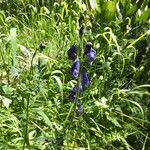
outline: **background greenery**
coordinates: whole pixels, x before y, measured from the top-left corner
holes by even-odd
[[[18,150],[22,149],[43,150],[56,149],[75,150],[150,150],[150,66],[150,4],[148,0],[84,0],[20,0],[0,0],[0,149],[7,150]],[[88,88],[80,97],[83,103],[84,113],[80,118],[73,115],[75,110],[71,108],[75,105],[67,98],[76,81],[71,78],[68,73],[71,66],[71,62],[67,57],[67,51],[72,44],[76,44],[81,48],[80,38],[78,33],[81,26],[79,21],[81,18],[86,30],[83,41],[85,43],[91,41],[97,53],[96,59],[88,72],[91,83]]]

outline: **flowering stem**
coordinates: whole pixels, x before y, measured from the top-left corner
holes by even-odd
[[[24,134],[24,138],[23,149],[24,150],[26,146],[28,149],[30,149],[29,136],[29,132],[28,134],[29,130],[29,113],[30,109],[29,111],[30,99],[30,93],[28,93],[27,101],[26,112],[26,122]],[[33,61],[37,53],[37,49],[36,49],[33,55],[31,60],[31,64],[30,68],[29,77],[33,77]],[[31,82],[30,84],[31,78],[28,80],[29,84],[28,82],[29,86],[29,90],[31,88],[30,85],[31,87]]]
[[[81,58],[82,58],[83,44],[83,34],[81,37],[81,45],[80,43],[81,47],[80,46],[81,50],[79,51],[78,52],[79,60],[80,64],[79,75],[77,82],[77,88],[78,86],[77,91],[75,104],[75,111],[73,112],[76,112],[76,109],[78,104],[80,91],[81,83],[81,77],[82,63]]]

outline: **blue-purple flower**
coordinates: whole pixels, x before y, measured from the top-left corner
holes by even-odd
[[[90,81],[88,77],[87,72],[82,72],[82,77],[81,82],[83,90],[85,90],[85,88],[87,88],[90,83]]]
[[[85,90],[88,86],[90,83],[90,81],[88,77],[86,72],[82,72],[81,81],[80,89],[80,93],[84,91],[82,90]],[[77,94],[78,89],[77,85],[75,85],[69,96],[69,99],[73,101],[75,101],[76,97],[76,92]]]
[[[90,42],[88,42],[85,47],[85,54],[90,53],[91,47],[92,49],[92,43]]]
[[[74,45],[72,45],[70,49],[67,51],[68,55],[68,59],[75,60],[77,56],[77,47]]]
[[[76,93],[73,91],[72,90],[69,96],[69,98],[71,101],[75,101],[76,97]]]
[[[88,42],[86,45],[85,50],[85,55],[87,59],[89,64],[91,64],[91,62],[95,60],[96,56],[96,52],[92,47],[92,43]]]
[[[90,51],[90,52],[86,54],[86,56],[88,60],[88,61],[91,65],[91,62],[95,60],[96,56],[96,52],[92,47]]]
[[[96,52],[92,47],[92,43],[88,42],[85,47],[84,52],[85,63],[81,61],[81,65],[83,64],[83,67],[82,65],[80,70],[80,65],[79,58],[77,56],[77,50],[75,45],[70,46],[72,47],[68,50],[68,58],[72,60],[73,60],[73,64],[69,72],[73,78],[77,79],[79,77],[79,73],[80,71],[81,79],[81,83],[79,78],[78,83],[81,86],[75,85],[69,95],[69,99],[73,102],[77,102],[78,104],[77,106],[76,114],[79,118],[84,113],[83,106],[81,101],[78,103],[78,98],[76,97],[81,95],[80,94],[87,88],[90,83],[90,81],[87,74],[87,69],[84,65],[85,64],[87,63],[91,65],[94,60],[95,60],[96,56]],[[84,32],[84,26],[82,26],[79,32],[80,36],[82,36]],[[80,55],[79,57],[81,57]],[[80,90],[79,88],[80,86]]]
[[[76,85],[75,85],[69,96],[69,99],[73,101],[75,101],[76,97],[76,94],[78,90],[78,86]],[[82,84],[80,87],[80,92],[82,92],[83,91]]]
[[[79,60],[80,59],[76,58],[73,63],[72,67],[70,71],[70,74],[75,78],[77,78],[79,73],[80,65]]]

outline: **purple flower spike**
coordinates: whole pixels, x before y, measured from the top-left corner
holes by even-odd
[[[81,102],[78,104],[77,115],[78,117],[82,115],[83,115],[84,112],[82,103]]]
[[[89,80],[86,72],[83,72],[82,74],[82,78],[81,82],[83,89],[83,90],[87,87],[89,87],[87,86],[91,83],[90,82]]]
[[[77,85],[75,85],[69,96],[69,99],[73,101],[75,101],[76,97],[76,92],[77,94],[78,89]],[[80,87],[80,92],[82,92],[83,91],[82,84]]]
[[[73,89],[74,92],[76,93],[78,89],[77,85],[75,85]],[[82,85],[80,85],[80,92],[84,91],[83,90]]]
[[[90,52],[86,54],[87,58],[89,63],[91,64],[91,62],[95,60],[96,56],[96,51],[95,50],[91,48]]]
[[[76,58],[73,63],[72,67],[70,71],[70,74],[75,78],[77,78],[79,73],[80,65],[79,60],[80,59]]]
[[[76,97],[76,93],[72,91],[71,92],[69,96],[69,98],[71,101],[75,101]]]
[[[67,51],[68,55],[68,59],[75,60],[77,56],[76,57],[77,53],[77,49],[75,45],[72,45],[70,49]]]

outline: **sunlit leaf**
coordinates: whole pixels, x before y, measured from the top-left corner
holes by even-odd
[[[117,119],[119,119],[117,117],[112,114],[107,114],[107,119],[113,123],[116,127],[121,127],[121,126]]]
[[[3,106],[7,108],[7,110],[12,102],[12,100],[3,96],[2,98]]]
[[[103,18],[104,15],[104,19],[107,19],[108,21],[112,20],[115,16],[116,7],[114,6],[116,5],[115,2],[111,1],[107,1],[109,2],[104,3],[102,7],[102,14],[101,14]]]
[[[138,102],[126,99],[124,99],[124,100],[129,102],[137,106],[140,110],[142,114],[143,116],[144,114],[144,112],[142,107]]]
[[[55,75],[52,75],[54,76],[50,76],[55,79],[58,84],[61,95],[62,101],[63,103],[63,86],[61,81],[59,77]]]
[[[89,0],[91,8],[94,9],[96,9],[97,5],[96,0]]]
[[[144,23],[144,22],[149,20],[150,18],[150,8],[148,9],[147,10],[143,12],[141,16],[137,17],[136,21],[140,23]]]
[[[41,116],[42,116],[43,119],[48,126],[52,128],[52,124],[49,117],[41,110],[40,109],[37,113]]]

